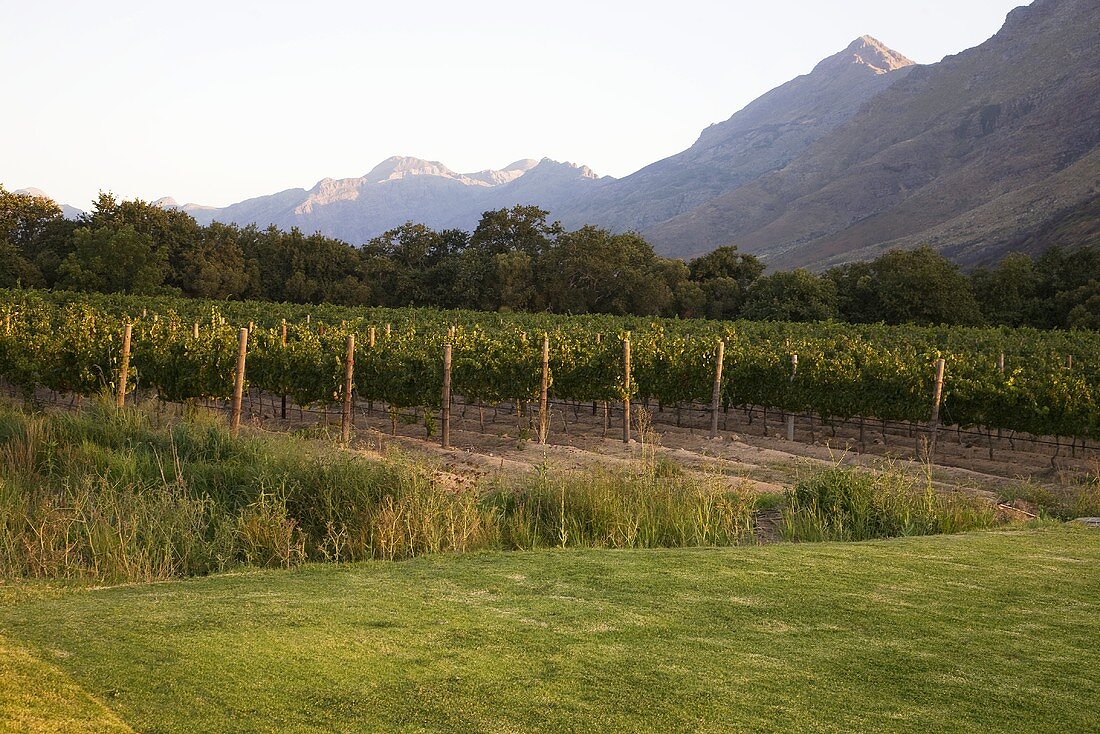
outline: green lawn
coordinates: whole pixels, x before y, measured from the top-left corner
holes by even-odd
[[[779,545],[711,550],[513,552],[233,574],[163,584],[82,590],[30,584],[0,586],[0,729],[58,731],[122,731],[188,732],[533,731],[845,731],[986,731],[1075,732],[1100,731],[1100,531],[1048,526],[1043,528],[850,544]]]

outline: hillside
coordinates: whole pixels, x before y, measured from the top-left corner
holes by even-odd
[[[1037,0],[1031,6],[1014,10],[999,33],[982,45],[929,66],[917,68],[871,100],[853,118],[820,139],[787,166],[646,231],[661,252],[686,257],[731,243],[763,256],[772,267],[822,266],[871,256],[891,247],[928,243],[965,263],[982,262],[1021,242],[1037,249],[1045,240],[1040,235],[1061,220],[1077,218],[1096,199],[1100,169],[1100,21],[1095,0]]]
[[[796,78],[761,96],[724,122],[706,128],[691,148],[648,166],[620,180],[611,181],[594,192],[556,212],[567,225],[578,226],[592,222],[620,231],[641,230],[683,213],[760,176],[781,169],[808,146],[855,115],[863,103],[904,76],[914,67],[912,62],[869,36],[863,36],[836,54],[820,62],[810,73]]]

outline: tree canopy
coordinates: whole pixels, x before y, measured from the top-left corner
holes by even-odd
[[[765,262],[727,245],[687,262],[660,257],[642,236],[588,226],[569,232],[537,206],[520,206],[485,212],[475,230],[442,229],[409,222],[357,246],[319,234],[218,223],[201,226],[186,212],[137,200],[124,201],[102,193],[89,213],[71,222],[51,200],[0,190],[0,287],[28,287],[140,293],[174,293],[197,297],[369,305],[624,314],[796,321],[839,319],[855,322],[1030,325],[1042,328],[1100,328],[1100,249],[1051,249],[1037,258],[1014,252],[994,265],[967,274],[931,248],[889,252],[871,261],[843,265],[819,274],[801,270],[765,274]]]

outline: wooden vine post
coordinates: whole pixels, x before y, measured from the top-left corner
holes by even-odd
[[[549,366],[549,337],[545,333],[542,345],[542,364],[540,394],[539,431],[539,443],[543,445],[547,444],[549,423],[548,404]]]
[[[285,349],[287,345],[287,326],[286,319],[282,319],[280,329],[280,341],[281,347]],[[280,417],[282,420],[286,420],[287,414],[287,397],[285,394],[281,396],[280,407]]]
[[[127,385],[131,347],[132,325],[128,322],[124,324],[123,335],[122,349],[118,382],[118,388],[116,404],[119,408],[124,407],[127,390]]]
[[[787,414],[787,440],[793,442],[795,439],[795,417],[793,413]],[[798,366],[798,356],[796,353],[791,355],[791,371],[790,382],[794,383],[797,374]]]
[[[343,407],[341,427],[341,435],[342,443],[346,446],[350,440],[352,422],[354,362],[355,338],[354,333],[350,333],[347,340],[347,351],[345,359],[345,374],[343,396]]]
[[[245,369],[248,337],[249,333],[246,328],[241,328],[239,334],[239,345],[231,413],[230,430],[232,436],[237,436],[239,432],[245,375]]]
[[[631,365],[630,332],[626,332],[623,342],[624,391],[623,410],[623,443],[630,443],[631,399]]]
[[[711,405],[711,424],[709,437],[714,440],[718,435],[718,427],[723,368],[725,345],[724,340],[719,340],[717,346],[716,363]]]
[[[368,334],[368,338],[369,346],[372,350],[375,346],[376,342],[376,329],[373,325],[369,327]]]
[[[198,322],[194,322],[192,329],[192,337],[197,340],[200,335],[200,328]]]
[[[443,345],[443,374],[441,404],[441,445],[443,449],[450,448],[450,425],[451,401],[452,345],[448,342]]]
[[[929,429],[930,437],[930,451],[934,454],[935,447],[939,422],[939,416],[942,399],[942,393],[944,381],[945,363],[945,359],[941,358],[936,361],[936,372],[933,396],[932,411]]]

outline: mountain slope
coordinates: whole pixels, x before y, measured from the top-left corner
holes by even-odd
[[[917,68],[869,101],[854,117],[817,141],[787,166],[649,229],[646,233],[663,253],[688,257],[731,242],[765,257],[773,267],[821,266],[870,256],[892,246],[911,246],[925,241],[965,262],[983,261],[1020,238],[1020,232],[1040,231],[1052,216],[1060,216],[1095,199],[1100,179],[1100,162],[1095,152],[1100,140],[1100,17],[1095,0],[1037,0],[1031,6],[1012,10],[1000,32],[982,45],[929,66]]]
[[[862,104],[909,73],[914,63],[869,36],[862,36],[840,52],[820,62],[809,74],[800,76],[768,92],[725,121],[708,127],[689,149],[648,166],[620,180],[611,181],[582,200],[573,201],[558,213],[564,222],[576,226],[593,222],[618,230],[643,229],[683,213],[742,184],[783,167],[814,142],[856,114]]]

